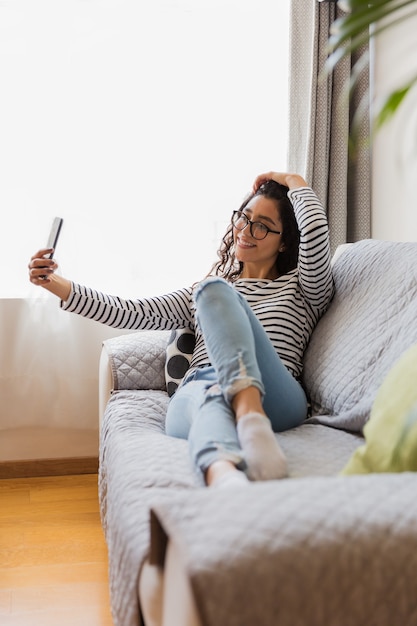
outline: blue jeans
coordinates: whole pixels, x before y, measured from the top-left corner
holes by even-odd
[[[269,418],[274,432],[290,429],[300,424],[307,416],[307,401],[302,387],[281,361],[261,324],[242,295],[222,278],[210,277],[201,282],[195,291],[196,318],[203,335],[212,366],[199,368],[188,374],[170,401],[166,419],[166,431],[168,435],[188,439],[193,463],[204,473],[213,462],[219,460],[229,460],[242,470],[246,467],[238,439],[234,414],[230,403],[237,392],[250,386],[256,386],[261,393],[264,410]]]

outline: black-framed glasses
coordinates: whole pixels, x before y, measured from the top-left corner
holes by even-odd
[[[259,222],[253,222],[241,211],[238,210],[233,212],[232,217],[232,223],[234,227],[238,230],[244,230],[249,224],[250,228],[250,233],[252,237],[258,240],[262,240],[270,233],[278,234],[282,234],[282,231],[276,231],[271,229],[263,223]]]

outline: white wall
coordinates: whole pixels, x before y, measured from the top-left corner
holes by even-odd
[[[103,340],[130,331],[120,331],[60,310],[58,299],[49,295],[43,298],[0,299],[1,339],[0,370],[0,437],[2,430],[27,427],[54,428],[98,429],[98,364]]]
[[[372,216],[372,238],[400,241],[417,241],[417,89],[414,89],[402,104],[393,120],[375,136],[373,145]],[[379,98],[417,73],[417,40],[415,35],[417,27],[417,16],[412,16],[403,22],[377,36],[375,46],[374,74],[375,78],[375,97]]]

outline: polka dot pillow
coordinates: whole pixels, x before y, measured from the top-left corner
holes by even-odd
[[[172,331],[168,341],[166,354],[165,375],[167,392],[170,397],[174,394],[187,371],[188,371],[195,345],[195,336],[193,331],[189,329],[178,329]]]

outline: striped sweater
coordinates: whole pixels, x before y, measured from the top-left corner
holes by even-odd
[[[333,283],[331,271],[327,220],[325,212],[313,191],[308,186],[289,191],[289,197],[293,205],[300,233],[299,263],[296,269],[274,280],[262,279],[238,279],[233,285],[246,299],[263,326],[282,361],[295,377],[299,377],[302,370],[302,358],[312,332],[320,317],[327,307],[333,295]],[[210,365],[202,334],[196,324],[192,286],[162,296],[130,300],[104,294],[72,282],[71,292],[67,301],[60,304],[63,309],[119,329],[164,329],[189,328],[195,330],[196,344],[190,368]]]

